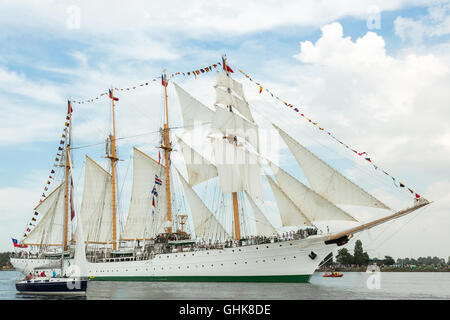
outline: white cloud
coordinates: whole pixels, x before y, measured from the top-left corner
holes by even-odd
[[[450,34],[450,0],[438,0],[431,3],[428,8],[428,14],[417,19],[407,18],[399,16],[394,22],[395,33],[404,40],[410,40],[415,44],[420,44],[424,37],[435,37]]]
[[[11,26],[20,23],[20,27],[27,28],[39,26],[60,33],[76,36],[80,33],[99,34],[115,37],[120,35],[116,32],[126,31],[131,34],[144,30],[161,34],[173,32],[186,33],[197,36],[218,33],[236,35],[272,29],[283,26],[319,26],[323,24],[343,17],[350,16],[365,20],[374,6],[381,11],[390,10],[396,10],[408,5],[420,5],[427,2],[419,0],[368,0],[362,1],[354,0],[346,1],[345,6],[339,1],[318,2],[313,0],[307,0],[301,1],[291,0],[280,2],[268,0],[254,1],[209,1],[199,0],[186,2],[181,0],[157,2],[142,1],[134,1],[124,6],[121,1],[93,1],[84,0],[74,1],[69,4],[53,0],[47,0],[37,3],[29,1],[14,1],[7,1],[2,4],[1,23]],[[80,28],[72,30],[66,28],[67,21],[74,12],[66,10],[70,6],[78,6],[80,10]]]

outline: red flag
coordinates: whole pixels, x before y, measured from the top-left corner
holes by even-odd
[[[261,93],[263,88],[262,87],[261,85],[260,88],[259,93]]]
[[[224,70],[229,72],[234,73],[234,71],[227,65],[226,64]]]
[[[159,157],[158,163],[160,164],[161,159],[161,155],[160,152],[158,153]]]
[[[112,100],[117,101],[120,100],[116,97],[114,97],[112,92],[109,88],[109,98],[114,99]]]
[[[164,73],[161,77],[162,81],[162,85],[166,87],[167,87],[167,83],[168,85],[165,74]]]
[[[153,207],[155,207],[155,201],[153,196],[152,203]]]
[[[222,58],[223,63],[222,63],[224,71],[234,73],[234,72],[227,64],[224,58]]]
[[[73,111],[73,109],[72,109],[70,101],[68,101],[68,112],[66,112],[70,115]]]

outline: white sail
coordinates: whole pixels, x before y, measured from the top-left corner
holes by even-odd
[[[184,125],[186,129],[194,128],[194,125],[200,125],[212,122],[214,115],[214,111],[209,108],[193,97],[178,85],[175,83],[173,83],[175,87],[179,100],[181,108]]]
[[[255,223],[257,235],[270,237],[277,233],[276,229],[273,226],[260,209],[251,197],[246,193],[248,201],[250,202],[253,212]]]
[[[222,72],[218,72],[217,85],[225,88],[230,89],[243,100],[245,100],[244,94],[243,87],[241,83],[233,79]]]
[[[237,114],[229,111],[221,107],[217,107],[214,115],[214,119],[212,124],[212,128],[218,130],[223,134],[227,136],[236,136],[240,137],[244,139],[250,144],[258,150],[258,126],[254,123],[250,122]]]
[[[166,173],[166,168],[138,149],[134,147],[133,166],[133,181],[130,205],[126,223],[121,238],[124,239],[147,239],[154,236],[158,233],[164,232],[164,224],[167,219],[167,211],[166,190],[164,182]],[[156,179],[160,179],[162,184],[158,184]],[[156,194],[151,193],[155,187]]]
[[[296,141],[281,129],[274,125],[287,145],[301,167],[305,175],[313,190],[328,200],[335,204],[344,204],[365,206],[386,209],[391,209],[373,196],[335,170]]]
[[[281,217],[282,225],[285,226],[300,226],[304,225],[313,226],[309,220],[305,215],[300,208],[298,208],[295,204],[283,191],[269,176],[266,176],[267,180],[268,180],[274,195],[279,211]]]
[[[64,183],[62,183],[39,204],[35,209],[41,216],[39,222],[24,240],[24,243],[29,245],[33,244],[38,245],[42,244],[47,245],[62,245],[63,241],[63,231],[65,208],[65,196]]]
[[[73,264],[68,268],[72,268],[72,272],[73,276],[84,277],[88,276],[87,271],[87,264],[85,247],[84,238],[84,232],[80,216],[77,212],[75,215],[76,226],[75,245],[75,251]],[[75,189],[76,183],[74,183],[73,188],[74,204],[78,203],[77,200],[77,193]],[[71,169],[70,172],[72,181],[74,181],[73,172]],[[70,168],[73,168],[71,160],[69,155]],[[71,272],[68,273],[71,274]]]
[[[228,106],[230,105],[239,111],[243,116],[249,120],[249,121],[254,122],[248,103],[246,101],[239,98],[235,96],[220,88],[217,87],[215,88],[216,92],[216,104],[221,104],[224,106]]]
[[[181,139],[182,138],[177,137],[179,141],[177,141],[181,148],[182,153],[184,158],[190,185],[194,186],[202,182],[206,181],[215,177],[218,175],[217,168],[210,162],[192,148]]]
[[[79,213],[82,221],[85,241],[101,243],[110,243],[112,240],[112,179],[111,175],[92,159],[86,155],[85,178],[82,201]]]
[[[333,220],[356,221],[353,217],[324,198],[309,188],[282,169],[271,162],[268,162],[280,187],[284,192],[305,215],[310,221]]]
[[[192,188],[186,181],[182,175],[177,171],[180,179],[182,183],[185,194],[190,207],[191,216],[194,224],[194,229],[196,237],[200,238],[216,240],[225,240],[231,238],[222,225],[213,214],[206,206],[197,194]]]
[[[253,198],[259,202],[262,202],[262,178],[258,155],[251,153],[243,147],[236,146],[234,142],[229,143],[228,139],[216,138],[211,138],[211,141],[217,169],[223,194],[235,192],[247,191]]]

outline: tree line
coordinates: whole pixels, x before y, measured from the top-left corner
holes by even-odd
[[[334,260],[333,254],[331,253],[324,259],[323,264],[325,266],[333,266],[338,264],[345,266],[357,265],[358,266],[366,266],[370,264],[374,264],[388,266],[396,265],[399,266],[409,266],[413,265],[420,266],[434,266],[441,267],[450,266],[450,256],[446,262],[443,258],[427,256],[429,257],[409,258],[399,258],[396,260],[390,256],[386,256],[382,259],[369,257],[368,253],[363,250],[362,240],[356,240],[352,255],[346,247],[339,250]]]

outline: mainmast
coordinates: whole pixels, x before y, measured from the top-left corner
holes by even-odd
[[[116,148],[115,139],[116,141],[115,124],[114,103],[115,99],[119,100],[113,96],[113,89],[110,89],[109,94],[112,104],[112,135],[109,136],[110,140],[110,149],[107,158],[109,158],[111,162],[112,187],[112,236],[113,250],[117,249],[116,237],[117,239],[116,230],[116,187],[115,183],[116,177],[115,179],[116,171],[116,163],[118,159],[116,155]]]
[[[166,177],[166,185],[167,207],[167,217],[169,224],[168,228],[168,233],[172,233],[171,201],[170,184],[170,153],[172,150],[171,148],[169,132],[168,104],[167,86],[168,84],[165,71],[164,69],[162,77],[162,85],[164,86],[165,106],[165,114],[166,120],[164,124],[163,135],[164,145],[160,147],[164,150],[165,155]]]
[[[63,247],[63,252],[67,250],[68,238],[68,232],[69,210],[69,193],[70,161],[69,157],[70,157],[71,130],[71,115],[72,111],[71,102],[69,99],[68,104],[68,113],[67,118],[69,125],[68,132],[66,138],[67,144],[66,142],[65,157],[65,200],[64,223]]]
[[[233,192],[232,194],[233,204],[234,218],[235,236],[238,241],[240,238],[240,229],[239,214],[238,203],[237,192]],[[229,72],[226,63],[226,58],[224,54],[222,57],[223,63],[223,67],[225,71],[227,76],[229,76]],[[229,107],[230,112],[232,112],[232,107],[231,105],[227,106]],[[227,90],[228,93],[232,93],[229,87]]]

